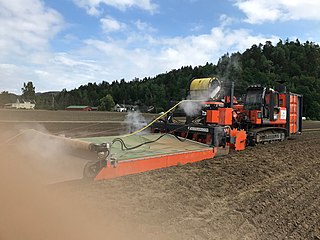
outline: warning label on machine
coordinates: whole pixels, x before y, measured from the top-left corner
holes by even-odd
[[[287,112],[284,108],[284,110],[281,110],[280,113],[280,118],[281,120],[285,120],[286,118]]]

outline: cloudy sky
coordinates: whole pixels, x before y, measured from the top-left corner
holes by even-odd
[[[269,40],[275,43],[280,39],[284,39],[320,42],[320,1],[314,0],[122,0],[0,0],[0,91],[7,91],[20,94],[23,82],[32,81],[38,91],[61,90],[65,88],[69,90],[90,82],[111,81],[124,78],[128,81],[136,77],[152,77],[158,74],[188,65],[196,66],[211,62],[216,64],[220,56],[227,52],[243,51],[253,44],[264,43]]]

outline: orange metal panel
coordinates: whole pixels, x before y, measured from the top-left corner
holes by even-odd
[[[279,94],[279,107],[283,107],[286,108],[286,94]]]
[[[262,122],[261,118],[258,118],[258,114],[260,113],[261,115],[261,111],[259,110],[251,110],[250,113],[250,117],[249,115],[251,123],[256,124],[262,124]]]
[[[232,125],[232,108],[219,108],[219,124],[224,125]]]
[[[235,150],[238,151],[244,150],[246,145],[246,137],[247,135],[245,131],[243,130],[241,130],[237,132],[236,137]]]
[[[243,130],[232,129],[230,133],[231,136],[236,138],[236,139],[234,144],[230,144],[230,147],[234,148],[237,151],[241,151],[245,149],[246,145],[246,137],[247,135],[245,131]]]
[[[298,118],[297,120],[298,102],[298,96],[291,94],[290,97],[290,133],[296,133],[297,131],[297,124]]]
[[[244,110],[244,106],[240,104],[236,105],[234,105],[233,109],[236,110],[241,111],[239,110]]]
[[[173,154],[155,156],[141,159],[133,159],[124,161],[120,161],[116,167],[106,167],[101,170],[96,177],[95,180],[109,179],[127,175],[134,174],[162,168],[170,167],[171,166],[175,166],[179,164],[183,164],[201,161],[202,160],[209,159],[214,157],[217,151],[217,149],[208,148],[208,150],[195,151]]]
[[[206,121],[208,123],[214,123],[218,124],[219,122],[219,110],[207,110]]]

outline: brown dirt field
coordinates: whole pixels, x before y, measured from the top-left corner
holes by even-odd
[[[84,226],[88,226],[87,231],[83,235],[92,233],[93,239],[98,239],[102,235],[107,239],[119,239],[107,231],[101,232],[101,228],[110,229],[105,222],[112,223],[116,232],[126,232],[124,239],[197,239],[305,239],[320,240],[320,130],[320,122],[305,121],[304,124],[305,132],[294,140],[288,140],[280,143],[255,146],[240,152],[231,151],[229,155],[200,162],[128,176],[112,180],[95,182],[75,181],[53,185],[49,188],[54,191],[63,192],[63,197],[73,202],[72,213],[76,219],[81,219],[87,214],[89,220],[82,222],[78,220],[70,227],[70,231],[81,229],[77,235],[83,231]],[[64,214],[58,211],[60,215],[53,218],[49,223],[55,227],[49,230],[59,232],[59,221],[64,222]],[[66,131],[69,123],[52,123],[56,130]],[[102,127],[86,132],[91,134],[111,129],[106,127],[111,125],[96,125]],[[11,193],[10,188],[2,189],[2,194]],[[84,225],[94,221],[95,227]],[[81,217],[74,213],[83,210]],[[10,181],[5,179],[6,183],[10,185]],[[19,119],[25,120],[22,114]],[[56,121],[62,121],[57,116]],[[35,227],[41,234],[41,229]],[[7,239],[20,239],[18,238],[3,238]],[[49,201],[48,206],[53,206]],[[70,210],[65,212],[70,215]],[[41,205],[41,209],[46,207]]]
[[[262,145],[253,148],[249,148],[242,152],[232,152],[230,155],[183,166],[173,167],[107,181],[84,183],[73,183],[67,187],[77,192],[87,193],[84,198],[88,201],[97,205],[102,211],[107,213],[110,206],[118,211],[119,216],[140,224],[142,229],[153,229],[146,239],[156,239],[157,234],[166,234],[169,239],[320,239],[320,163],[319,154],[320,134],[306,134],[295,139],[277,144]]]
[[[42,131],[46,131],[58,135],[63,135],[67,137],[76,137],[99,136],[110,136],[126,133],[127,125],[125,122],[127,113],[113,112],[106,112],[92,111],[88,112],[74,111],[57,111],[35,110],[0,109],[0,130],[6,131],[9,129],[9,131],[26,128],[31,128]],[[159,115],[154,114],[142,114],[146,121],[150,121]]]

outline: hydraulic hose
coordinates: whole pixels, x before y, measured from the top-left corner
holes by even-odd
[[[145,142],[140,144],[136,146],[131,147],[127,147],[123,139],[121,138],[132,136],[139,133],[143,131],[149,127],[155,122],[168,113],[173,110],[181,104],[181,103],[186,102],[203,102],[203,100],[182,100],[176,104],[164,113],[159,116],[152,121],[147,125],[140,129],[132,133],[118,137],[114,139],[113,138],[112,144],[116,143],[114,142],[119,142],[123,151],[126,150],[132,150],[140,147],[146,144],[154,143],[155,142],[159,140],[164,136],[177,130],[183,127],[187,126],[188,125],[184,125],[168,133],[165,133],[159,136],[157,139]],[[182,139],[177,136],[174,136],[180,141],[184,141],[186,139]]]
[[[203,100],[183,100],[179,102],[172,107],[164,113],[159,116],[152,121],[147,125],[140,129],[132,133],[121,136],[122,137],[126,137],[134,135],[143,131],[149,127],[155,122],[164,116],[171,111],[177,107],[182,103],[187,102],[203,102]]]

